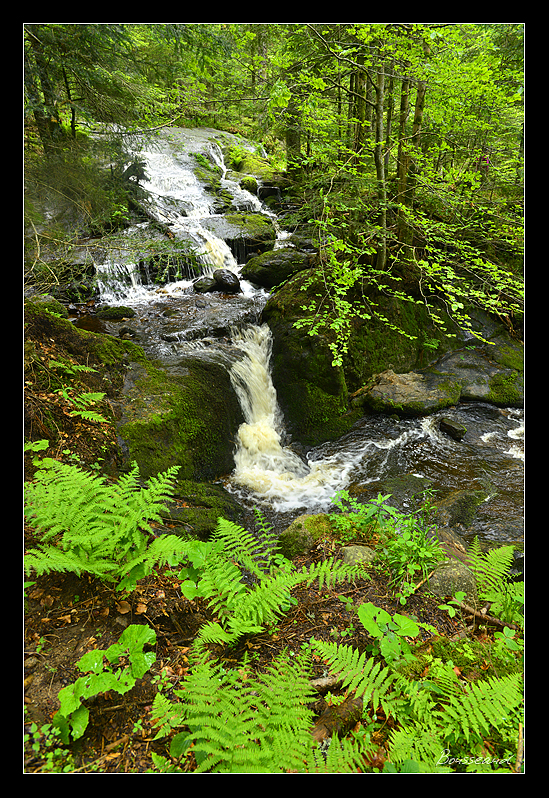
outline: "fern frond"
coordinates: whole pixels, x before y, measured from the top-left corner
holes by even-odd
[[[252,533],[240,526],[223,518],[219,518],[217,526],[213,536],[214,540],[221,544],[226,556],[237,560],[242,567],[258,578],[262,576],[264,570],[259,564],[264,555],[261,544]]]
[[[344,687],[349,693],[354,692],[357,697],[362,697],[365,705],[371,701],[374,711],[380,705],[388,715],[392,712],[393,699],[390,694],[395,677],[388,667],[382,668],[382,663],[376,662],[373,658],[367,659],[365,653],[359,654],[357,650],[349,646],[339,645],[335,642],[312,639],[310,644],[323,657],[332,673],[341,678]]]
[[[463,736],[468,743],[471,737],[480,739],[494,729],[500,729],[508,723],[511,712],[521,704],[523,699],[521,687],[522,674],[512,674],[504,678],[493,678],[468,685],[468,692],[459,696],[459,700],[450,700],[447,705],[434,713],[445,737],[452,734],[456,737]]]
[[[29,550],[25,553],[24,564],[25,573],[28,577],[33,570],[37,577],[46,573],[57,572],[61,573],[66,572],[75,573],[78,577],[84,572],[100,577],[107,577],[116,565],[114,562],[100,558],[100,559],[84,558],[81,553],[65,552],[57,547],[48,545]]]
[[[480,597],[484,598],[489,591],[502,591],[506,584],[513,561],[514,546],[505,546],[493,549],[483,553],[476,537],[469,547],[468,558],[470,567],[475,576],[477,584],[477,590]]]
[[[206,661],[205,657],[194,660],[183,690],[174,691],[181,700],[183,724],[191,730],[182,741],[183,747],[192,744],[198,766],[196,772],[231,773],[278,773],[303,771],[304,764],[309,758],[313,743],[309,730],[313,720],[312,712],[306,706],[311,698],[310,683],[300,661],[292,662],[289,657],[280,656],[265,673],[258,676],[247,674],[245,664],[237,671],[224,669],[218,663]],[[170,718],[165,707],[159,707],[159,717]]]
[[[427,718],[425,722],[406,726],[390,731],[388,749],[390,760],[393,764],[400,765],[407,760],[412,760],[419,763],[423,772],[450,773],[452,769],[439,764],[442,755],[446,747],[446,743],[437,728],[432,725]]]
[[[33,482],[27,484],[25,491],[25,516],[29,524],[42,534],[41,548],[29,552],[28,567],[44,573],[59,569],[64,570],[72,563],[70,570],[91,573],[98,575],[122,574],[126,562],[143,556],[149,541],[150,521],[158,519],[165,500],[172,495],[177,466],[150,481],[142,488],[139,483],[139,471],[137,465],[115,483],[109,483],[106,478],[84,471],[77,467],[49,459],[44,461]],[[54,540],[59,550],[68,555],[64,558],[43,547],[45,543]]]

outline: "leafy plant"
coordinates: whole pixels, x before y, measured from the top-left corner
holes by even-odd
[[[383,496],[379,493],[378,498],[364,504],[360,503],[345,490],[340,490],[330,501],[340,509],[342,513],[330,513],[329,518],[336,534],[343,541],[359,540],[370,541],[377,532],[385,527],[390,519],[398,515],[395,509],[385,504],[390,495]]]
[[[420,625],[410,618],[396,613],[392,616],[381,608],[375,606],[371,603],[364,603],[358,609],[357,614],[362,624],[370,636],[376,640],[372,648],[374,652],[380,654],[388,664],[393,664],[400,660],[410,661],[414,658],[410,647],[405,638],[414,638],[418,636],[420,629]]]
[[[523,625],[524,586],[523,582],[512,583],[509,579],[510,569],[513,563],[514,546],[502,546],[483,553],[476,537],[469,547],[468,558],[469,564],[475,576],[479,599],[492,602],[491,613],[509,623]]]
[[[156,640],[156,632],[146,625],[130,625],[124,631],[117,642],[104,651],[97,649],[86,653],[76,665],[85,675],[79,678],[76,682],[61,689],[59,693],[60,707],[53,720],[54,726],[60,730],[61,738],[64,743],[81,738],[87,727],[89,719],[89,710],[82,702],[91,697],[112,690],[122,695],[132,689],[138,679],[142,678],[156,659],[155,652],[143,652],[144,645],[153,645]],[[121,657],[128,657],[128,664],[115,670],[111,666],[119,665]]]
[[[462,591],[459,591],[454,594],[454,597],[450,600],[448,604],[438,605],[438,608],[446,610],[451,618],[455,617],[455,616],[459,610],[460,603],[465,599],[466,593]]]
[[[76,409],[70,412],[70,416],[79,416],[89,421],[93,421],[102,423],[108,421],[102,415],[93,410],[88,409],[93,405],[99,403],[105,397],[105,393],[99,392],[83,392],[77,393],[74,386],[64,385],[58,390],[58,394],[62,396],[65,400],[74,405]],[[48,368],[53,368],[63,375],[66,375],[72,378],[81,373],[97,372],[94,368],[80,364],[66,363],[54,360],[50,360],[48,364]]]
[[[220,663],[203,656],[195,657],[183,688],[173,693],[180,700],[174,703],[161,693],[155,696],[152,711],[154,722],[160,727],[155,739],[165,737],[174,729],[184,728],[173,737],[169,751],[171,757],[179,762],[191,753],[195,756],[197,773],[334,773],[357,772],[367,748],[361,737],[339,740],[334,736],[326,753],[318,748],[310,732],[314,718],[313,711],[308,707],[314,696],[308,677],[309,653],[305,651],[292,658],[287,652],[277,656],[272,665],[261,674],[253,675],[245,662],[237,669],[228,670]],[[162,771],[179,772],[179,765],[171,765],[165,757],[154,756],[155,764]]]
[[[25,490],[25,520],[42,535],[38,547],[27,551],[25,557],[25,569],[27,576],[32,570],[38,575],[55,571],[70,571],[79,575],[85,571],[104,579],[120,581],[119,588],[131,586],[152,564],[177,548],[180,539],[175,536],[157,540],[150,544],[151,521],[161,519],[161,511],[173,492],[174,482],[178,467],[174,467],[162,474],[152,478],[142,488],[137,464],[115,483],[111,483],[104,477],[86,472],[73,465],[64,464],[50,458],[41,461],[33,481],[27,484]]]
[[[416,580],[426,578],[430,570],[446,557],[437,539],[429,536],[430,528],[424,517],[399,515],[394,527],[394,534],[385,543],[382,548],[382,557],[391,572],[391,584],[397,591],[400,603],[404,605],[407,599],[416,589]]]
[[[26,767],[33,761],[33,773],[67,773],[74,771],[75,765],[72,753],[62,746],[61,734],[59,729],[49,722],[39,727],[35,721],[26,726],[27,730],[24,735],[25,761],[25,771],[29,772]],[[41,761],[40,765],[36,767],[36,760]],[[25,705],[24,712],[28,710]]]

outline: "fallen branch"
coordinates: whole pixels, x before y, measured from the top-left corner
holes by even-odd
[[[458,606],[467,613],[482,620],[487,623],[491,623],[500,627],[507,627],[518,631],[518,626],[514,624],[507,622],[489,615],[480,611],[478,611],[462,602],[453,601],[453,603]]]

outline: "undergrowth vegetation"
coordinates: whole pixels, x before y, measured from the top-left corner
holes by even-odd
[[[174,491],[176,468],[142,483],[137,466],[114,482],[46,457],[37,463],[37,470],[25,493],[25,517],[42,541],[24,557],[27,577],[54,572],[87,573],[114,583],[118,591],[132,591],[140,578],[166,563],[175,572],[185,599],[203,601],[214,619],[204,621],[189,651],[189,665],[179,688],[166,692],[160,684],[152,705],[155,740],[166,740],[165,755],[153,754],[154,773],[275,773],[516,772],[518,738],[522,728],[522,593],[507,580],[512,560],[512,547],[483,554],[477,541],[471,547],[471,567],[477,578],[479,596],[490,600],[505,621],[491,645],[501,670],[465,679],[457,662],[458,649],[448,640],[449,652],[444,657],[434,643],[426,650],[424,640],[437,641],[437,629],[405,614],[391,614],[369,602],[352,608],[370,643],[363,649],[311,636],[298,652],[286,650],[274,657],[269,667],[258,670],[247,653],[233,668],[215,652],[234,649],[238,641],[275,626],[295,601],[292,589],[317,582],[320,590],[369,578],[364,565],[347,565],[333,557],[301,569],[280,554],[275,533],[258,511],[254,532],[221,517],[210,541],[184,539],[174,535],[153,536],[151,524]],[[51,770],[71,762],[70,745],[84,736],[92,710],[89,700],[106,691],[126,694],[154,664],[155,631],[145,624],[129,625],[113,646],[89,651],[76,663],[82,675],[59,692],[60,708],[44,734],[54,741]],[[333,533],[348,538],[351,523],[356,525],[359,540],[377,535],[380,560],[392,575],[391,586],[406,604],[406,586],[444,557],[436,543],[426,537],[430,524],[427,511],[407,517],[387,506],[385,495],[364,506],[353,501],[349,513],[334,514]],[[315,690],[311,677],[314,662],[322,662],[338,693],[331,698],[334,704],[351,698],[360,713],[350,732],[319,743],[313,736]],[[338,495],[333,502],[349,512],[348,495]],[[41,732],[35,727],[26,743],[37,745]],[[65,757],[59,755],[61,745],[68,747]]]

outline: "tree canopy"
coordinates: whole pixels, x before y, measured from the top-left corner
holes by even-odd
[[[523,24],[515,23],[31,23],[24,26],[25,78],[25,141],[29,185],[55,184],[70,162],[66,182],[54,188],[90,210],[92,227],[111,222],[125,202],[121,191],[105,190],[90,165],[100,145],[111,161],[124,159],[123,136],[164,125],[209,126],[232,131],[261,142],[302,203],[295,222],[314,221],[321,233],[321,253],[330,294],[330,317],[314,316],[317,325],[345,315],[350,289],[367,284],[426,301],[435,293],[459,320],[465,321],[464,298],[508,318],[521,313],[521,287],[524,137]]]

